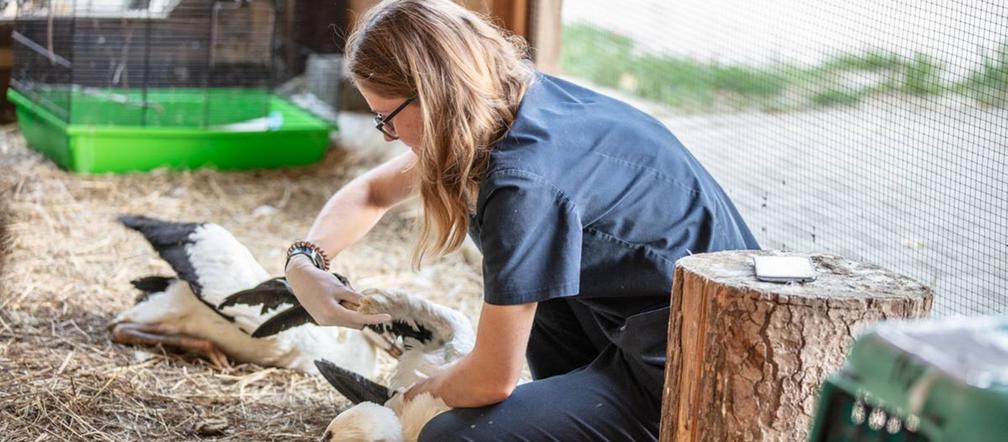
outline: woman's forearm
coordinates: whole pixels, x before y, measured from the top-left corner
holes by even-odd
[[[478,326],[475,346],[472,352],[460,359],[445,372],[437,376],[433,383],[429,388],[435,396],[440,397],[451,407],[475,407],[489,405],[502,401],[508,397],[518,383],[524,363],[524,356],[537,305],[533,303],[518,305],[498,306],[485,303]]]
[[[466,357],[461,359],[447,371],[439,375],[440,381],[432,389],[432,394],[444,400],[446,404],[454,408],[463,407],[479,407],[494,404],[502,401],[509,396],[515,385],[502,378],[492,371],[484,370],[472,357]]]
[[[314,221],[305,239],[321,246],[330,256],[334,256],[364,236],[392,206],[405,199],[416,192],[415,156],[410,152],[405,152],[382,164],[346,184],[329,199]]]
[[[361,238],[380,220],[388,208],[373,204],[370,195],[370,190],[366,175],[357,178],[345,185],[328,200],[314,221],[306,237],[307,240],[319,245],[331,256],[335,256],[341,251]]]

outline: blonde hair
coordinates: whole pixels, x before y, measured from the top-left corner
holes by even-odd
[[[487,167],[491,146],[502,137],[513,121],[522,96],[535,77],[535,71],[527,56],[527,47],[522,39],[506,33],[476,13],[448,0],[385,0],[367,12],[347,40],[346,59],[353,81],[387,97],[416,97],[421,110],[423,134],[418,151],[418,168],[423,209],[423,224],[412,262],[416,269],[428,255],[440,256],[458,249],[467,234],[470,214],[474,212],[480,177]]]

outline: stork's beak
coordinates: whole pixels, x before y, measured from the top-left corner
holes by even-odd
[[[315,365],[326,380],[354,405],[364,402],[372,402],[378,404],[384,404],[391,396],[389,389],[368,379],[361,375],[339,367],[325,359],[315,361]]]

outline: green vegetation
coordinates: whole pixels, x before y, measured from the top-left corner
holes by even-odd
[[[982,69],[972,73],[967,80],[959,84],[957,92],[967,95],[986,105],[1003,107],[1008,106],[1008,44],[1005,44],[998,52],[996,56],[985,60]]]
[[[839,71],[847,71],[860,70],[874,72],[886,70],[903,63],[903,58],[896,54],[876,51],[863,54],[843,54],[825,63],[822,67],[826,70]]]
[[[564,26],[561,65],[566,74],[672,106],[688,112],[704,112],[753,108],[768,111],[787,111],[826,106],[855,105],[872,96],[897,94],[928,96],[952,92],[973,98],[985,105],[1008,106],[1008,44],[995,56],[985,61],[982,67],[956,83],[944,80],[946,63],[922,53],[916,53],[911,57],[883,51],[839,55],[817,66],[799,67],[784,65],[761,67],[709,63],[682,57],[652,54],[639,51],[629,37],[585,25],[576,24]]]
[[[904,70],[904,79],[901,90],[906,93],[923,96],[928,95],[937,94],[942,92],[941,74],[943,68],[933,59],[923,54],[917,53],[912,60],[906,66]]]
[[[782,94],[787,83],[785,79],[774,72],[744,67],[704,63],[691,59],[635,53],[633,43],[629,38],[615,33],[581,25],[564,27],[561,61],[564,72],[578,78],[582,78],[604,86],[615,87],[634,94],[678,107],[698,110],[708,108],[720,102],[726,101],[741,105]]]
[[[861,95],[856,91],[851,91],[839,89],[830,89],[825,91],[817,93],[811,96],[811,102],[816,105],[823,106],[848,105],[857,104],[861,99]]]

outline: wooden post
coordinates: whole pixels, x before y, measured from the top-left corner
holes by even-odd
[[[6,124],[15,121],[14,115],[15,111],[13,104],[7,101],[6,95],[11,77],[13,60],[12,51],[12,34],[14,27],[13,22],[8,20],[0,21],[0,95],[0,124]]]
[[[538,69],[546,73],[553,74],[559,73],[560,67],[561,38],[562,22],[561,18],[562,0],[535,0],[529,11],[529,27],[527,39],[531,48],[533,59]]]
[[[819,387],[825,376],[840,368],[854,336],[867,325],[883,319],[924,317],[929,313],[933,299],[930,289],[911,279],[871,265],[827,255],[812,256],[819,277],[814,282],[789,285],[756,281],[749,256],[784,253],[761,251],[732,251],[689,256],[677,262],[673,283],[666,371],[661,424],[661,441],[807,440]]]
[[[503,27],[516,35],[526,37],[528,25],[528,0],[494,0],[491,5],[490,12],[492,17],[500,22]]]

